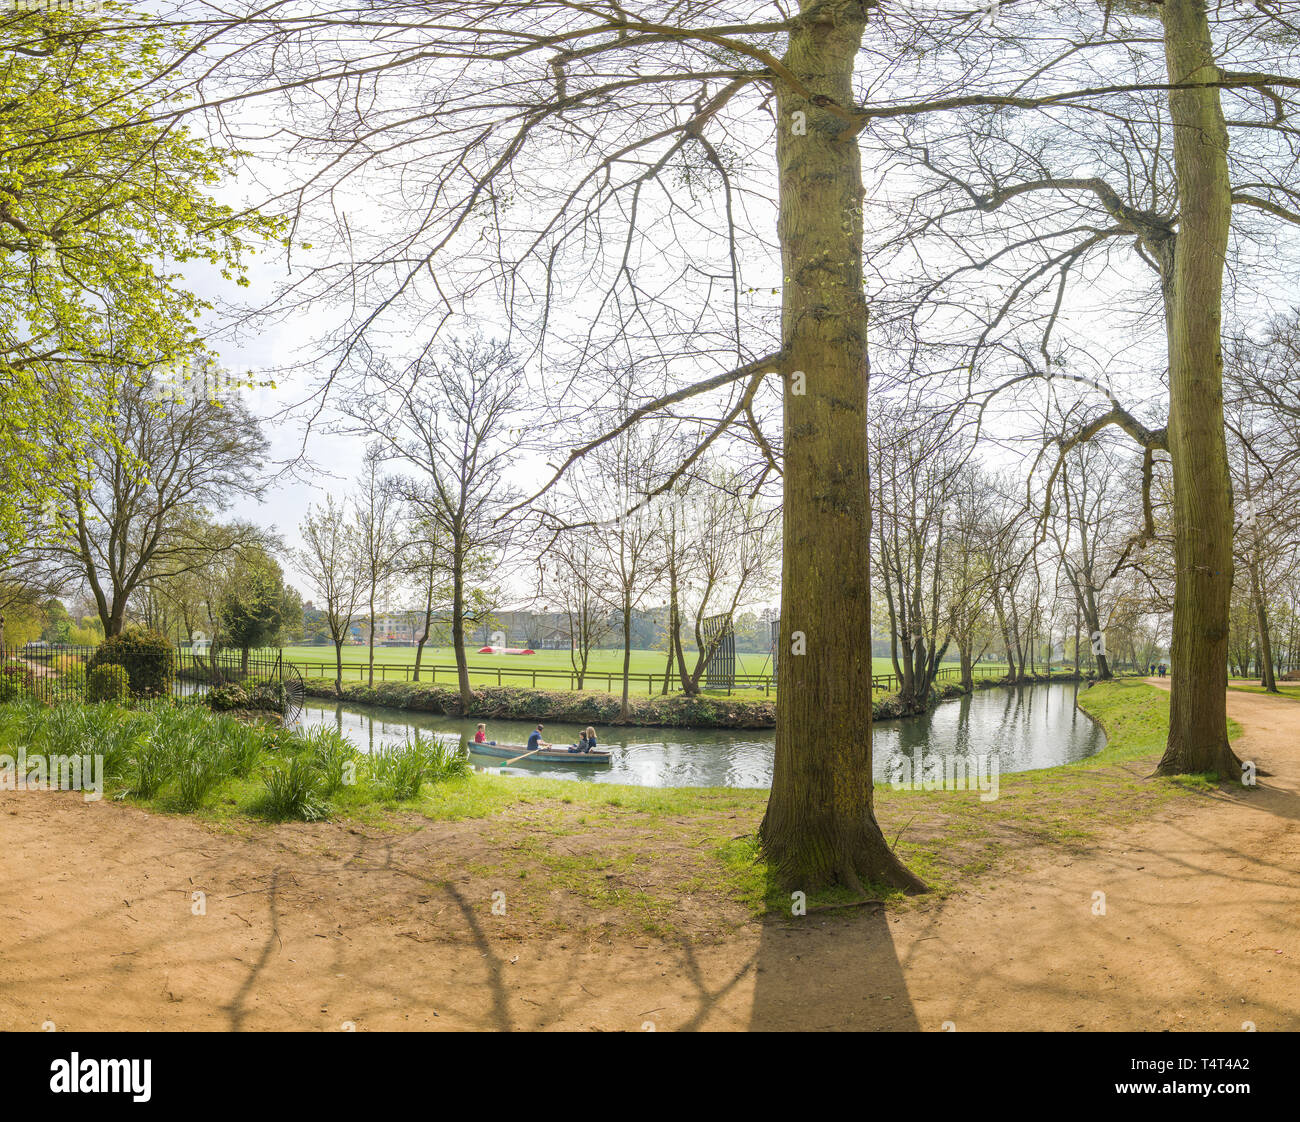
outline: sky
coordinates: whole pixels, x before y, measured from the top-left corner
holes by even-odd
[[[298,456],[303,442],[303,409],[286,418],[284,407],[309,397],[321,372],[293,368],[307,358],[333,326],[335,313],[324,306],[231,332],[225,315],[214,313],[210,324],[215,330],[213,342],[227,368],[237,371],[251,370],[255,381],[274,380],[278,386],[245,393],[250,407],[267,420],[266,431],[271,440],[270,466],[284,465]],[[352,490],[359,473],[365,443],[359,438],[330,432],[341,420],[328,410],[315,422],[307,447],[312,465],[282,475],[268,490],[263,502],[240,499],[228,513],[276,528],[291,548],[298,544],[297,527],[311,505]],[[1116,360],[1102,365],[1122,379],[1138,399],[1158,406],[1161,391],[1157,368],[1161,357],[1147,349],[1133,348],[1123,332],[1106,323],[1106,305],[1140,273],[1134,269],[1082,288],[1066,309],[1065,333],[1073,332]],[[198,267],[189,271],[195,291],[219,303],[236,300],[253,305],[264,303],[290,276],[283,256],[274,253],[256,260],[248,272],[251,288],[244,290],[221,282]],[[376,231],[387,220],[382,206],[355,188],[346,202],[349,222],[360,230]],[[515,471],[519,486],[533,491],[547,474],[542,453],[525,453]],[[244,110],[247,129],[274,136],[276,123],[265,107],[252,106]],[[273,168],[259,165],[258,175],[272,186],[306,170],[306,165]],[[284,559],[289,580],[308,596],[308,582],[290,554]],[[228,187],[233,202],[257,198],[262,186],[236,183]],[[994,461],[1008,462],[1013,455],[993,442],[989,446]],[[759,210],[756,228],[775,227],[775,211],[765,215]],[[579,299],[567,312],[576,322],[585,309]],[[1003,434],[990,429],[991,436],[1012,435],[1017,416],[1012,415]],[[759,260],[745,262],[750,275],[762,274]],[[1086,159],[1071,172],[1081,175],[1090,170]],[[481,319],[491,324],[494,309],[486,308]],[[568,433],[557,438],[556,445],[572,443]]]

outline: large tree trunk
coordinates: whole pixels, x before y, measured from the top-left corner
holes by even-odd
[[[858,142],[843,132],[844,122],[777,79],[780,234],[784,268],[782,339],[788,349],[784,405],[784,480],[782,604],[774,773],[771,794],[759,835],[766,855],[787,888],[808,891],[836,882],[860,892],[868,881],[922,892],[924,885],[894,856],[874,816],[871,731],[872,677],[869,577],[870,518],[866,434],[867,370],[867,310],[863,294],[862,241],[863,190]],[[802,8],[819,14],[791,32],[784,63],[814,98],[829,97],[842,106],[853,102],[852,70],[866,22],[862,3],[803,0]],[[806,115],[806,136],[793,129],[796,112]]]
[[[343,640],[337,637],[334,641],[336,656],[336,696],[342,697],[342,650]]]
[[[1170,725],[1167,747],[1158,769],[1161,774],[1217,772],[1222,779],[1240,778],[1240,763],[1227,742],[1226,701],[1230,593],[1233,580],[1233,518],[1223,414],[1221,329],[1223,278],[1232,207],[1227,157],[1228,137],[1218,88],[1171,90],[1170,108],[1174,129],[1174,154],[1181,213],[1170,282],[1166,286],[1169,332],[1170,411],[1168,437],[1174,484],[1175,574]],[[1210,37],[1205,0],[1165,0],[1163,11],[1166,58],[1170,83],[1214,82],[1219,74]]]

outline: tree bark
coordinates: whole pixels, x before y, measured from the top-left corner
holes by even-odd
[[[468,715],[474,700],[469,678],[465,638],[464,583],[464,551],[461,545],[457,543],[453,560],[452,634],[458,677],[458,684],[462,713]]]
[[[630,590],[625,586],[623,601],[623,675],[621,704],[619,721],[627,721],[630,716],[629,688],[630,682],[631,629],[632,623],[631,619],[632,605]]]
[[[375,636],[375,613],[374,606],[375,586],[373,582],[370,587],[370,594],[368,602],[369,614],[368,661],[368,686],[373,687],[374,652]]]
[[[423,631],[417,643],[417,651],[414,662],[414,667],[412,680],[417,683],[420,679],[420,675],[423,650],[428,640],[431,628],[432,610],[432,597],[433,581],[431,576],[427,588]]]
[[[867,310],[863,294],[862,227],[863,188],[858,144],[837,118],[804,94],[846,105],[853,101],[852,72],[867,18],[863,3],[802,0],[806,20],[791,31],[784,64],[803,85],[804,93],[777,79],[779,193],[778,230],[784,265],[782,332],[788,354],[784,400],[784,484],[781,648],[778,663],[777,724],[772,791],[759,835],[765,854],[787,888],[808,891],[837,882],[859,892],[870,881],[922,892],[925,886],[893,854],[874,816],[871,731],[872,689],[869,563],[870,517],[866,429],[867,377]],[[805,115],[806,136],[795,129],[795,112]]]
[[[1232,208],[1227,152],[1228,136],[1218,88],[1171,90],[1170,110],[1174,131],[1174,159],[1180,206],[1180,222],[1166,294],[1169,334],[1170,408],[1168,438],[1174,484],[1175,571],[1170,726],[1166,750],[1157,770],[1161,774],[1216,772],[1221,779],[1241,779],[1240,762],[1226,739],[1226,701],[1230,597],[1233,579],[1233,517],[1223,412],[1221,328],[1223,279]],[[1164,0],[1163,13],[1166,60],[1170,83],[1214,82],[1219,73],[1212,46],[1205,0]]]
[[[1260,655],[1259,662],[1262,687],[1269,692],[1279,693],[1275,671],[1271,637],[1266,604],[1263,593],[1263,588],[1257,565],[1253,563],[1250,566],[1251,590],[1255,608]]]

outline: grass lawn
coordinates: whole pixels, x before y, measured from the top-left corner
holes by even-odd
[[[362,780],[328,796],[330,821],[316,824],[325,845],[350,822],[382,832],[430,831],[430,881],[471,878],[485,898],[507,881],[526,899],[530,922],[550,930],[585,930],[709,938],[760,914],[789,912],[790,895],[776,883],[759,853],[755,835],[769,794],[763,790],[634,787],[470,773],[423,784],[412,798],[388,798],[364,772]],[[996,800],[982,802],[977,791],[899,791],[886,784],[877,787],[877,814],[884,832],[906,863],[941,896],[1017,859],[1027,848],[1046,845],[1069,850],[1089,841],[1099,829],[1138,821],[1168,803],[1210,790],[1209,778],[1158,779],[1151,775],[1167,735],[1169,695],[1134,679],[1094,685],[1080,702],[1107,729],[1108,745],[1099,755],[1077,764],[1001,778]],[[278,829],[268,809],[266,775],[284,766],[284,744],[239,775],[226,775],[191,810],[181,807],[175,783],[165,784],[145,799],[128,793],[129,777],[108,790],[161,814],[192,814],[236,833]],[[10,751],[24,734],[25,713],[0,710],[0,741]],[[849,902],[843,891],[812,896],[813,907]],[[878,896],[902,902],[900,897],[882,890]]]
[[[557,689],[570,689],[572,667],[568,650],[540,650],[530,656],[478,654],[476,646],[467,653],[473,686],[502,684]],[[661,688],[666,659],[663,651],[633,650],[631,656],[632,691],[643,694],[657,693]],[[621,692],[623,651],[602,649],[592,652],[585,687]],[[305,677],[331,678],[335,666],[333,646],[294,646],[283,648],[284,657],[299,666]],[[375,647],[376,681],[408,679],[405,668],[413,667],[416,653],[414,647]],[[455,655],[452,647],[426,647],[421,662],[421,680],[427,680],[433,667],[435,683],[453,684],[455,680]],[[345,680],[366,680],[369,648],[352,644],[342,649]],[[739,674],[760,675],[771,674],[771,661],[767,654],[736,652],[736,669]],[[874,658],[873,673],[879,675],[893,674],[893,664],[889,658]],[[977,676],[1005,672],[1006,667],[982,663]],[[694,653],[687,652],[688,668],[694,669]],[[561,672],[558,678],[542,671]]]
[[[1230,678],[1228,688],[1243,691],[1264,694],[1268,693],[1260,683],[1259,678]],[[1278,688],[1279,693],[1272,696],[1281,696],[1300,701],[1300,682],[1284,682],[1278,681]]]

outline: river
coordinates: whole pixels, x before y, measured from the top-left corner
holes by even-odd
[[[985,771],[992,760],[1000,774],[1037,770],[1083,759],[1101,750],[1106,740],[1101,728],[1075,706],[1076,683],[1043,683],[1014,688],[991,688],[941,704],[926,715],[876,723],[874,737],[874,760],[877,780],[896,778],[902,758],[912,765],[936,755],[981,763]],[[705,730],[605,727],[598,730],[601,745],[614,753],[608,766],[524,761],[508,769],[490,757],[471,756],[476,766],[493,773],[666,787],[701,786],[763,788],[771,784],[774,743],[770,730]],[[393,709],[329,704],[309,697],[301,719],[305,725],[333,725],[366,752],[381,743],[402,743],[415,728],[443,740],[471,739],[478,721]],[[501,742],[524,744],[533,724],[516,721],[489,721],[488,736]],[[557,744],[569,744],[581,732],[578,725],[560,721],[545,728],[546,738]]]

